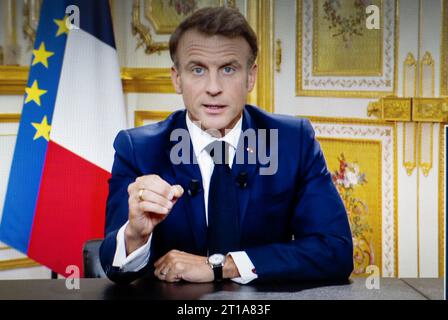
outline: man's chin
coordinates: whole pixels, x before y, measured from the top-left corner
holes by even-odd
[[[229,125],[229,121],[225,121],[224,119],[208,119],[208,116],[207,118],[200,120],[199,119],[202,130],[206,131],[210,133],[213,131],[219,132],[228,127]]]

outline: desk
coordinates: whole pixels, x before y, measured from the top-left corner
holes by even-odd
[[[380,290],[367,290],[364,278],[355,278],[344,284],[301,284],[297,283],[240,285],[232,282],[198,284],[182,283],[176,283],[172,284],[150,279],[140,279],[129,285],[123,286],[117,285],[106,279],[80,279],[80,289],[68,290],[64,279],[52,280],[6,280],[0,281],[0,300],[14,300],[18,299],[35,300],[59,299],[70,300],[98,300],[121,299],[179,300],[298,300],[309,299],[350,300],[403,299],[410,300],[443,299],[443,279],[400,279],[384,278],[380,279]]]

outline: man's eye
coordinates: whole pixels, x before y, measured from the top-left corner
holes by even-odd
[[[193,73],[193,74],[198,75],[202,75],[204,72],[204,68],[198,67],[196,67],[192,69]]]
[[[235,72],[235,69],[232,67],[226,66],[228,67],[225,67],[223,68],[224,74],[231,74]]]

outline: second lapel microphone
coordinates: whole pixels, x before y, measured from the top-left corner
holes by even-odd
[[[247,187],[248,177],[248,176],[247,172],[243,171],[239,173],[236,178],[236,183],[239,188],[243,189]]]
[[[189,184],[189,187],[187,191],[189,196],[193,197],[194,196],[198,194],[200,190],[200,185],[198,180],[196,179],[192,179]]]

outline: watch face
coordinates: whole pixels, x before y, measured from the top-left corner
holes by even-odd
[[[219,265],[223,263],[225,258],[224,255],[220,254],[212,254],[208,259],[210,264],[215,265]]]

